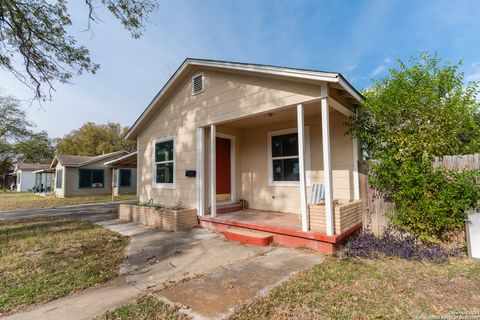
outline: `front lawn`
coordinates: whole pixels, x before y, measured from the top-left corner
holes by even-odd
[[[58,198],[51,196],[42,196],[24,192],[0,192],[0,215],[2,210],[3,211],[38,208],[45,208],[92,203],[109,202],[113,201],[111,195],[84,196],[63,198]],[[114,201],[135,200],[135,196],[129,195],[119,196],[114,198]]]
[[[436,318],[447,315],[452,312],[465,312],[465,319],[469,314],[473,318],[480,313],[480,260],[451,259],[450,262],[440,263],[421,261],[410,261],[398,258],[363,259],[357,258],[343,259],[327,258],[326,262],[299,274],[275,289],[267,296],[256,300],[236,311],[230,320],[271,319],[279,320],[297,319],[409,319],[425,317]],[[140,319],[146,320],[165,319],[176,319],[180,316],[171,308],[152,297],[143,297],[138,300],[106,314],[100,319],[105,320]]]
[[[298,275],[272,291],[269,296],[259,299],[239,310],[232,318],[236,320],[251,319],[406,319],[431,316],[446,316],[449,312],[464,311],[473,313],[480,310],[480,260],[453,259],[448,263],[439,263],[403,260],[398,258],[360,259],[359,258],[343,259],[329,258],[326,262]]]
[[[158,319],[165,320],[173,320],[188,319],[188,318],[179,314],[171,307],[155,298],[155,297],[146,295],[139,298],[130,304],[125,305],[107,313],[101,317],[97,318],[97,320],[128,320],[132,319],[139,320],[154,320]]]
[[[124,258],[125,249],[128,243],[128,238],[95,225],[90,222],[51,218],[34,218],[32,219],[23,219],[0,222],[0,314],[17,309],[26,305],[47,301],[65,296],[75,291],[108,281],[118,275],[119,267]]]

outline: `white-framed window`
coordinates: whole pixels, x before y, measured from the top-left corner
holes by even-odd
[[[201,73],[194,75],[192,78],[192,95],[195,95],[200,93],[204,91],[204,74],[202,73]]]
[[[175,188],[175,137],[170,137],[165,139],[155,140],[153,146],[153,186],[157,188],[162,188],[171,189]]]
[[[269,185],[274,186],[299,186],[299,170],[298,134],[296,128],[290,128],[292,129],[287,129],[268,133],[268,173]],[[305,127],[305,169],[308,173],[309,167],[309,127]],[[310,180],[307,173],[307,183]]]
[[[62,189],[63,187],[63,169],[61,168],[57,169],[56,170],[55,178],[56,180],[56,189]]]

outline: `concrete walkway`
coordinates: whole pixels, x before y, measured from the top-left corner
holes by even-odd
[[[88,220],[95,222],[97,221],[110,220],[115,217],[118,211],[119,202],[110,202],[106,203],[101,203],[87,204],[50,208],[26,209],[11,211],[0,211],[0,220],[6,220],[24,218],[47,217],[61,217]]]
[[[284,248],[276,248],[254,258],[242,260],[204,276],[168,289],[158,292],[156,296],[169,302],[186,306],[180,311],[195,319],[225,319],[232,314],[236,308],[251,301],[255,298],[268,294],[270,290],[285,281],[300,270],[308,268],[323,261],[319,255],[310,255],[305,253]]]
[[[111,219],[108,207],[97,208],[91,207],[56,211],[49,215],[62,215],[75,218],[92,220],[104,227],[131,237],[125,262],[121,267],[119,278],[102,286],[87,289],[48,303],[28,307],[20,312],[1,318],[5,319],[69,319],[76,320],[93,318],[130,301],[139,295],[146,292],[154,293],[158,298],[184,305],[183,311],[196,319],[220,319],[228,315],[238,306],[261,294],[265,294],[272,287],[285,280],[296,272],[322,262],[321,256],[283,248],[266,247],[262,248],[243,245],[231,242],[218,235],[199,228],[177,233],[163,232]],[[27,215],[32,216],[37,214],[48,215],[43,211]],[[11,218],[19,216],[14,214]]]

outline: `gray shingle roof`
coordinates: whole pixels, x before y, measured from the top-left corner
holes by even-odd
[[[23,170],[33,171],[38,170],[47,169],[51,166],[48,164],[30,163],[18,163],[16,166],[16,170],[14,171]]]
[[[55,156],[54,160],[51,165],[52,167],[57,160],[61,165],[66,166],[81,166],[104,159],[116,158],[128,153],[125,151],[117,151],[111,153],[94,156],[85,156],[63,155],[59,155]]]

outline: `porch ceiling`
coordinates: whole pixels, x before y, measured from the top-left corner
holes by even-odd
[[[266,113],[236,120],[227,123],[223,123],[222,126],[224,126],[236,129],[243,129],[250,128],[259,127],[263,125],[279,123],[291,121],[293,120],[296,121],[297,111],[296,107],[290,107],[292,108],[281,109]],[[304,117],[317,117],[321,116],[321,111],[320,102],[316,102],[310,104],[304,105]],[[336,112],[333,108],[329,112]]]

